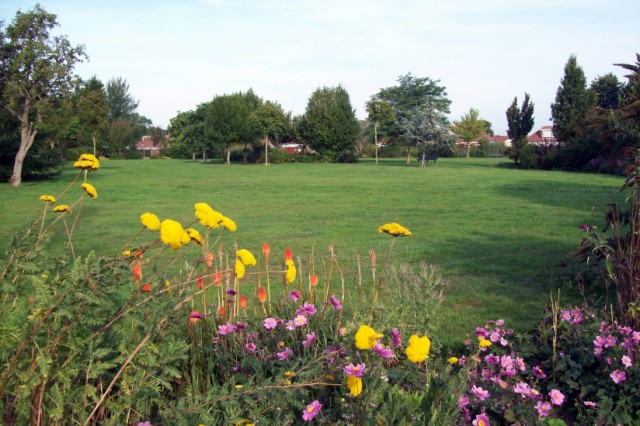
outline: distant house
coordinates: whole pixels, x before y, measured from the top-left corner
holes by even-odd
[[[511,140],[506,136],[495,135],[491,135],[487,133],[483,133],[477,140],[470,142],[471,147],[478,147],[480,144],[480,140],[486,140],[492,143],[503,143],[507,146],[511,146]],[[456,141],[456,145],[459,151],[467,151],[467,142],[459,138]]]
[[[554,146],[559,143],[555,137],[553,133],[553,125],[545,125],[540,129],[528,136],[529,143],[541,146]]]
[[[169,146],[169,142],[168,136],[165,140],[155,144],[151,136],[143,136],[140,141],[136,142],[135,149],[141,152],[143,158],[149,158],[160,155],[163,149]]]

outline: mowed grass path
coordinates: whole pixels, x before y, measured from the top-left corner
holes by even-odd
[[[196,161],[158,160],[102,161],[100,171],[89,174],[88,181],[97,188],[99,199],[85,201],[74,238],[76,253],[82,254],[94,249],[98,254],[116,253],[141,228],[139,216],[146,211],[187,224],[193,222],[193,204],[204,201],[236,221],[239,231],[222,239],[229,249],[236,240],[239,246],[260,254],[263,241],[270,243],[274,259],[288,246],[306,262],[313,250],[317,257],[328,258],[327,247],[331,244],[350,278],[355,269],[357,253],[361,256],[364,271],[369,271],[369,249],[375,249],[380,264],[390,241],[390,236],[378,234],[377,228],[384,223],[397,221],[412,231],[414,236],[397,240],[391,261],[417,264],[422,261],[436,265],[449,285],[445,310],[439,323],[445,341],[457,343],[488,319],[505,318],[510,326],[521,331],[533,325],[549,298],[549,273],[557,262],[568,260],[579,244],[582,236],[578,230],[580,223],[602,224],[602,212],[623,183],[621,178],[609,176],[521,170],[494,167],[501,159],[440,159],[422,169],[392,158],[375,165],[371,160],[353,164],[232,165],[204,164]],[[61,176],[51,181],[25,183],[21,189],[11,189],[8,184],[0,184],[0,250],[5,251],[13,234],[28,224],[43,207],[38,197],[43,194],[58,195],[77,173],[70,165]],[[57,234],[47,246],[52,250],[65,244],[64,229],[58,226]],[[79,185],[60,202],[72,203],[80,193]]]

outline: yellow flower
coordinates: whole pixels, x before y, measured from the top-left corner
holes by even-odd
[[[255,266],[257,262],[253,254],[249,251],[245,249],[241,249],[236,251],[236,257],[240,259],[242,263],[246,266]]]
[[[172,220],[168,219],[161,222],[160,233],[162,242],[166,244],[170,245],[173,250],[178,250],[181,246],[189,243],[190,239],[189,235],[186,233],[179,222]]]
[[[412,335],[409,339],[409,346],[406,348],[405,353],[410,362],[418,363],[424,361],[428,357],[430,349],[430,340],[427,336],[419,337],[416,335]]]
[[[200,233],[196,229],[192,228],[188,228],[187,230],[186,228],[186,233],[189,235],[190,239],[197,243],[197,244],[202,246],[204,241]]]
[[[448,358],[448,360],[449,364],[454,365],[458,363],[459,359],[460,358],[455,357],[452,357]]]
[[[347,387],[349,388],[351,396],[356,397],[362,392],[362,380],[359,378],[353,375],[347,375]]]
[[[53,211],[56,212],[63,212],[61,213],[67,212],[71,213],[71,210],[69,206],[67,205],[62,204],[55,207],[54,207]]]
[[[377,339],[384,337],[384,335],[376,332],[374,329],[366,325],[361,325],[355,336],[355,343],[357,348],[363,350],[368,350],[372,349],[375,345]]]
[[[140,216],[140,217],[142,224],[150,230],[152,231],[156,231],[160,229],[161,228],[161,224],[159,219],[155,214],[148,212],[144,213]]]
[[[202,226],[206,226],[211,228],[215,228],[219,227],[220,223],[223,219],[223,215],[215,211],[206,203],[195,203],[195,216],[199,219]]]
[[[94,200],[98,198],[98,195],[96,190],[94,186],[88,183],[82,183],[81,187],[86,193],[88,195]]]
[[[233,221],[229,218],[225,216],[222,216],[222,220],[218,223],[224,227],[231,232],[235,232],[237,229],[237,227],[234,221]]]
[[[50,195],[43,195],[38,198],[42,201],[53,203],[55,203],[56,200],[55,197],[54,197]]]
[[[481,336],[478,336],[479,346],[482,347],[488,347],[492,346],[492,342],[489,340],[485,339]]]
[[[74,164],[74,167],[84,170],[94,171],[99,169],[100,165],[99,161],[94,155],[90,154],[82,154],[79,158]]]
[[[410,231],[397,223],[389,223],[385,224],[379,228],[379,233],[387,233],[395,237],[400,236],[409,236],[413,234]]]
[[[126,250],[121,253],[124,256],[129,256],[131,255],[131,251],[130,250]]]
[[[171,294],[171,289],[170,282],[169,280],[165,280],[164,285],[165,289],[166,289],[168,294]]]
[[[286,282],[289,284],[294,282],[296,277],[296,269],[295,264],[292,260],[288,259],[284,262],[287,267],[286,276]]]
[[[236,257],[235,266],[235,274],[238,280],[240,280],[244,277],[245,273],[245,267],[241,260],[237,258]]]

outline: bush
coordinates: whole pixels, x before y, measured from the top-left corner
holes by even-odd
[[[526,146],[522,148],[519,159],[519,163],[520,167],[526,169],[530,169],[537,168],[539,159],[537,148],[536,146],[531,144],[527,144]]]

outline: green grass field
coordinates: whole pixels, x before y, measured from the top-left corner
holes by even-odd
[[[139,216],[146,211],[156,213],[161,219],[172,218],[186,225],[194,220],[193,204],[204,201],[236,222],[239,230],[224,240],[228,246],[237,241],[238,246],[260,254],[262,242],[269,242],[276,257],[288,246],[305,261],[313,250],[316,256],[328,257],[327,247],[332,244],[346,271],[355,271],[357,253],[367,265],[370,248],[375,250],[381,259],[391,238],[376,231],[384,223],[395,221],[413,231],[412,237],[399,239],[394,248],[393,261],[413,263],[423,261],[436,265],[449,285],[445,309],[439,325],[446,339],[458,342],[487,320],[503,318],[516,329],[523,330],[533,325],[549,298],[549,282],[558,261],[568,261],[582,239],[577,227],[582,223],[602,224],[602,214],[607,203],[617,194],[623,179],[610,176],[519,170],[495,167],[502,159],[440,159],[422,169],[413,164],[407,167],[401,159],[388,159],[376,165],[368,159],[358,164],[323,164],[237,165],[204,164],[195,161],[159,160],[102,161],[100,171],[89,174],[88,180],[98,190],[99,200],[85,200],[74,239],[75,253],[82,254],[94,249],[99,254],[116,253],[141,227]],[[69,166],[62,175],[50,181],[24,183],[20,189],[11,189],[8,184],[0,184],[0,250],[6,251],[13,233],[26,227],[43,207],[38,197],[43,194],[58,195],[78,172]],[[52,252],[65,244],[64,227],[59,227],[47,247]],[[61,202],[72,203],[81,192],[78,185]]]

